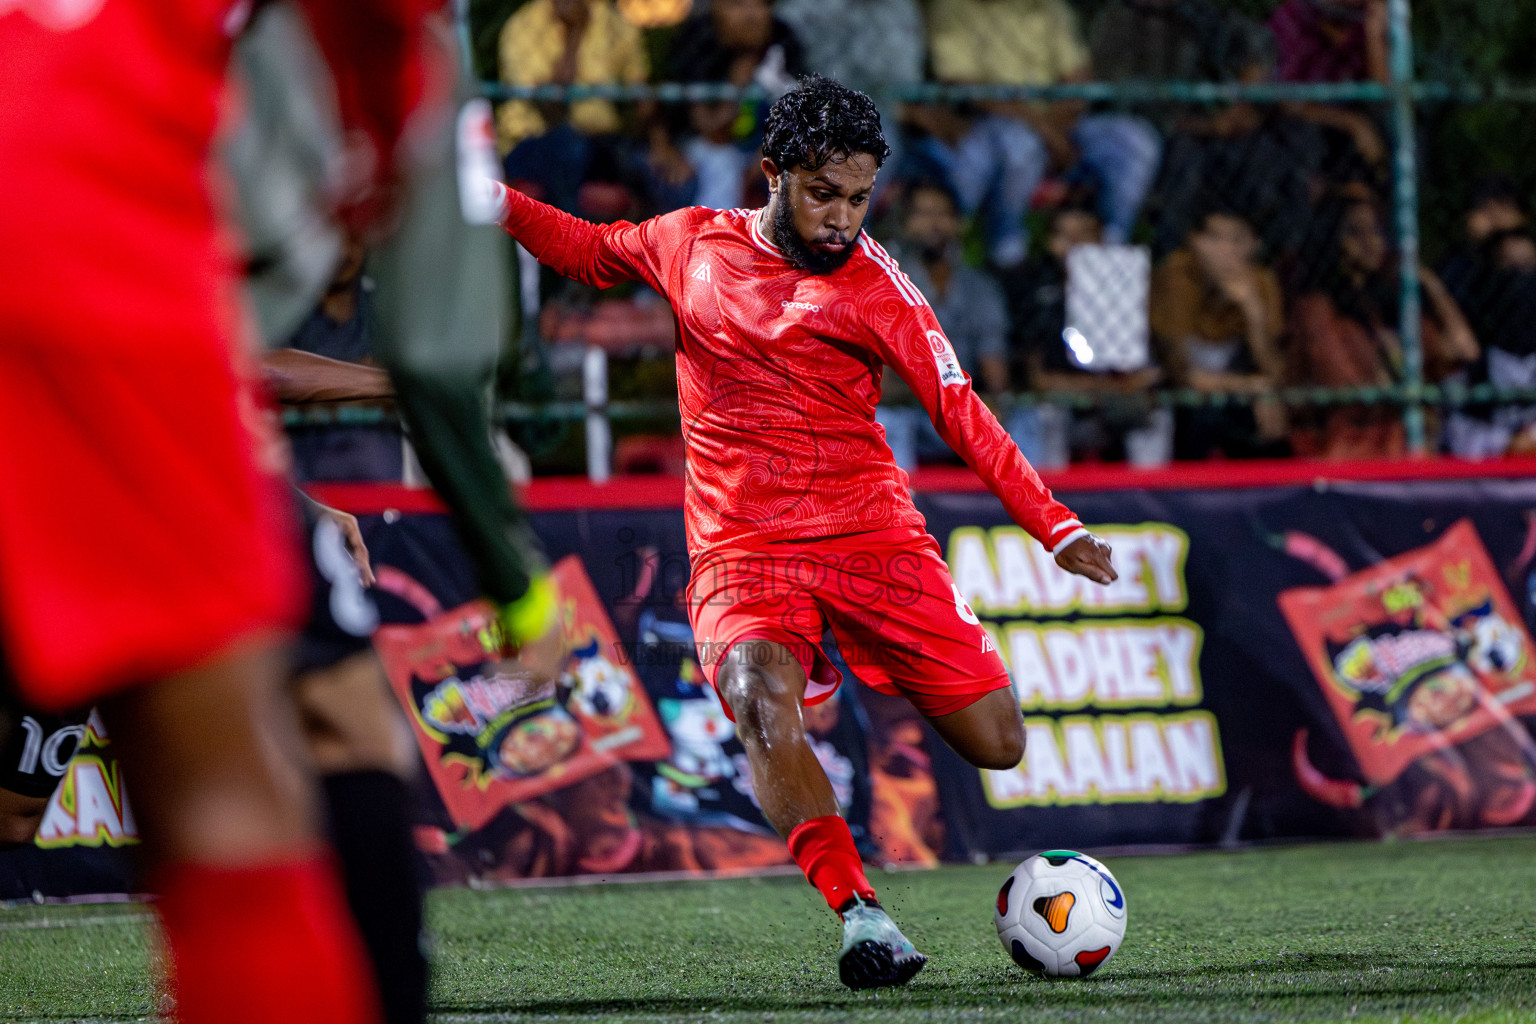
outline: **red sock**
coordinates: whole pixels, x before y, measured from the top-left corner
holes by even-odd
[[[874,901],[875,893],[865,874],[846,821],[836,814],[807,820],[792,830],[787,840],[790,853],[809,881],[821,894],[832,909],[840,913],[855,895]]]
[[[178,1023],[194,1024],[377,1024],[381,1016],[365,953],[351,921],[333,865],[323,857],[313,856],[281,863],[249,867],[218,867],[189,863],[172,864],[158,873],[156,889],[161,895],[157,908],[164,929]]]

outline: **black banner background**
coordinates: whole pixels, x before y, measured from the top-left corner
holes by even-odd
[[[1221,843],[1296,837],[1370,836],[1458,827],[1536,824],[1536,777],[1527,717],[1416,760],[1384,782],[1363,786],[1361,766],[1277,598],[1291,588],[1326,587],[1340,578],[1440,543],[1459,520],[1469,519],[1518,611],[1522,671],[1535,673],[1529,633],[1535,620],[1536,481],[1460,480],[1447,482],[1359,483],[1222,490],[1115,490],[1062,495],[1088,525],[1109,529],[1163,524],[1189,537],[1183,568],[1187,607],[1105,615],[1091,610],[1012,618],[976,608],[983,622],[1044,625],[1189,620],[1200,631],[1198,704],[1103,705],[1024,712],[1037,728],[1066,719],[1171,721],[1201,710],[1213,716],[1220,752],[1220,792],[1184,801],[1155,797],[993,806],[982,777],[918,725],[904,702],[845,685],[838,714],[824,722],[828,755],[847,776],[848,811],[867,857],[884,860],[1003,857],[1041,848]],[[687,580],[688,564],[680,509],[536,513],[533,522],[553,561],[578,554],[627,652],[642,650],[646,638],[686,636],[686,615],[677,598]],[[624,832],[635,852],[603,871],[749,869],[784,862],[781,848],[752,808],[747,787],[698,789],[706,797],[688,814],[659,795],[679,773],[658,763],[633,763],[598,777],[604,798],[615,801],[607,824]],[[582,838],[564,801],[593,799],[593,783],[507,810],[475,834],[425,844],[440,883],[588,871],[580,855],[555,856],[548,851]],[[397,566],[449,609],[474,596],[472,571],[441,515],[363,516],[375,566]],[[129,875],[126,851],[82,835],[75,844],[0,853],[0,900],[123,890]],[[999,503],[987,494],[928,493],[917,501],[962,583],[952,547],[955,536],[1009,526]],[[679,665],[652,661],[635,666],[653,702],[709,696],[679,677]],[[426,785],[421,834],[448,835],[453,828]],[[420,611],[386,593],[380,600],[387,621],[420,621]],[[1305,771],[1294,746],[1302,729]]]

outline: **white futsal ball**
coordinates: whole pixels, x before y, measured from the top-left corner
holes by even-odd
[[[1126,925],[1126,904],[1123,892],[1111,872],[1095,859],[1071,850],[1047,851],[1022,862],[1004,882],[997,896],[994,919],[1002,945],[1014,962],[1029,972],[1048,977],[1080,977],[1089,975],[1111,959],[1123,941]]]

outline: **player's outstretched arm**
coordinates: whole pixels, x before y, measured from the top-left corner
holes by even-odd
[[[500,224],[540,262],[561,274],[595,287],[609,287],[627,280],[640,280],[665,295],[661,251],[655,226],[668,218],[656,218],[639,225],[626,222],[600,225],[585,221],[509,188],[493,180],[487,185],[494,190]]]
[[[263,375],[276,393],[277,400],[283,404],[301,404],[317,402],[375,400],[393,397],[394,389],[385,370],[379,367],[339,360],[292,348],[280,348],[262,353]]]
[[[876,353],[903,378],[925,408],[942,438],[971,466],[1004,505],[1013,520],[1045,546],[1065,569],[1106,584],[1114,578],[1107,545],[1088,533],[1076,515],[1053,496],[974,389],[930,307],[883,250],[871,244],[887,277],[877,287],[890,289],[891,295],[873,304],[870,327]]]

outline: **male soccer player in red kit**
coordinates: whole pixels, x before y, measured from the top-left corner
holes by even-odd
[[[379,1019],[367,967],[317,826],[291,708],[284,703],[287,637],[302,615],[302,576],[276,449],[261,438],[234,247],[226,237],[210,165],[233,36],[251,5],[226,0],[12,0],[0,3],[0,253],[0,646],[9,682],[30,705],[52,712],[97,703],[131,782],[169,962],[176,1018],[185,1024],[362,1024]],[[375,199],[385,194],[405,124],[426,88],[420,41],[428,0],[377,0],[366,5],[308,0],[302,4],[337,75],[338,94]]]
[[[957,590],[874,418],[884,365],[895,369],[924,404],[941,436],[970,463],[1021,526],[1053,552],[1060,566],[1106,585],[1115,578],[1108,547],[1051,495],[974,391],[928,304],[883,248],[860,232],[878,169],[889,153],[872,100],[829,80],[814,76],[773,105],[766,121],[763,152],[771,199],[763,210],[683,209],[639,224],[590,225],[502,187],[503,224],[540,262],[597,287],[637,278],[668,297],[678,318],[677,361],[689,480],[685,509],[691,559],[690,615],[702,663],[738,727],[763,813],[787,840],[794,859],[845,924],[839,967],[843,984],[856,988],[902,984],[926,963],[877,903],[827,778],[805,738],[801,708],[827,698],[841,681],[819,645],[827,627],[866,685],[910,699],[948,744],[978,768],[1011,769],[1023,757],[1024,725],[1000,656]]]

